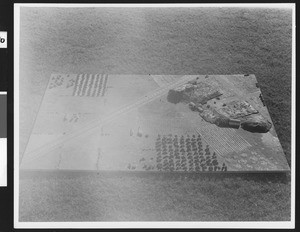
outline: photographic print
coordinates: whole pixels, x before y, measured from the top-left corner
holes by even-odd
[[[105,5],[15,4],[15,65],[17,69],[15,77],[15,122],[17,126],[15,137],[16,198],[15,223],[18,227],[91,227],[96,228],[123,227],[213,227],[215,222],[239,222],[241,226],[251,222],[279,222],[278,227],[291,220],[291,112],[293,5],[237,5],[231,4],[203,6],[199,5]]]

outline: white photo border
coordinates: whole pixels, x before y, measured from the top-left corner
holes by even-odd
[[[295,3],[259,4],[233,4],[235,3],[225,4],[18,4],[14,3],[14,8],[14,227],[17,228],[256,228],[265,229],[269,228],[280,229],[290,229],[295,228],[295,66]],[[237,222],[233,221],[229,222],[218,221],[210,222],[199,222],[195,221],[185,222],[176,221],[172,222],[107,222],[20,222],[19,219],[19,66],[20,22],[20,7],[101,7],[187,7],[216,7],[271,8],[288,8],[293,10],[292,17],[293,22],[292,27],[292,104],[291,127],[292,131],[291,140],[291,221],[269,222],[265,221],[259,222]]]

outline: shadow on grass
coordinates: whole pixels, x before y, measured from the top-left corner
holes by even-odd
[[[225,179],[238,179],[248,181],[254,181],[257,183],[279,183],[286,184],[290,182],[290,172],[257,172],[253,173],[231,172],[221,172],[213,173],[215,172],[205,173],[189,173],[167,172],[163,173],[159,172],[148,172],[142,171],[138,172],[116,171],[102,171],[98,172],[96,171],[68,170],[21,170],[20,173],[20,180],[27,179],[48,179],[55,178],[53,179],[62,178],[79,178],[83,177],[98,178],[100,179],[105,178],[132,178],[130,177],[140,178],[164,180],[180,180],[184,179],[189,180],[196,180],[217,181],[215,180],[221,181]]]

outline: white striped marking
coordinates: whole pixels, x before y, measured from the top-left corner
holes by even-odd
[[[215,125],[211,124],[205,122],[205,125],[203,122],[202,126],[195,130],[202,136],[206,143],[210,145],[221,156],[232,152],[239,152],[245,149],[250,146],[251,146],[245,139],[236,133],[235,129],[227,128],[220,128]]]

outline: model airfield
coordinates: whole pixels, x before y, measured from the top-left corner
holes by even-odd
[[[235,172],[266,171],[290,171],[286,160],[254,75],[118,75],[96,74],[53,74],[50,78],[34,127],[20,165],[21,170],[76,170],[121,171],[178,172],[217,172],[230,171]]]

